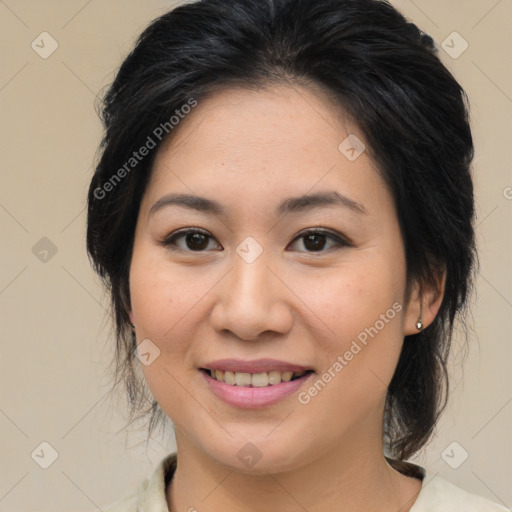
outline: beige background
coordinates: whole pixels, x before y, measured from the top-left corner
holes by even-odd
[[[169,1],[101,0],[0,0],[0,76],[1,142],[0,232],[3,239],[0,264],[0,298],[2,349],[0,411],[1,472],[0,477],[0,511],[94,511],[132,490],[175,445],[171,436],[155,438],[146,446],[143,432],[117,432],[122,426],[123,403],[114,404],[105,397],[109,381],[107,370],[112,351],[103,293],[86,257],[84,241],[85,225],[85,195],[102,129],[93,107],[95,95],[113,79],[113,73],[146,23],[175,4]],[[397,0],[392,2],[440,43],[456,30],[469,44],[468,49],[456,60],[440,49],[443,59],[470,94],[476,146],[475,174],[481,266],[473,308],[470,351],[462,376],[457,349],[453,364],[453,390],[450,407],[439,426],[437,436],[418,459],[433,475],[438,474],[462,487],[512,507],[511,464],[512,457],[511,322],[512,315],[511,240],[512,214],[511,131],[512,109],[512,3],[508,0]],[[45,60],[31,48],[31,43],[44,30],[58,42],[58,49]],[[42,469],[30,455],[45,440],[59,455],[49,469]],[[46,236],[58,250],[55,255],[41,253],[48,241],[38,242]],[[470,456],[456,470],[449,467],[463,459],[464,449]],[[52,451],[43,448],[47,462]]]

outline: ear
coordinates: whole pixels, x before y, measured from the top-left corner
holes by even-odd
[[[421,285],[417,282],[414,283],[407,306],[404,321],[404,335],[409,335],[416,334],[420,331],[415,327],[421,315],[424,329],[433,322],[439,310],[444,296],[446,277],[446,271],[440,272],[438,279],[434,284],[429,286]]]
[[[133,326],[135,324],[134,319],[133,311],[131,310],[130,309],[129,314],[130,320]]]

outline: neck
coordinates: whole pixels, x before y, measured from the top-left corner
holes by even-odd
[[[170,512],[199,510],[203,512],[226,510],[233,512],[254,512],[264,510],[271,512],[283,512],[306,509],[310,512],[323,512],[335,510],[350,512],[369,510],[408,512],[421,489],[421,481],[404,475],[391,468],[384,458],[381,444],[373,446],[352,436],[345,436],[351,443],[340,443],[335,450],[328,450],[304,464],[299,460],[293,470],[277,473],[253,474],[245,473],[221,464],[191,442],[176,428],[178,463],[173,480],[167,491],[167,501]]]

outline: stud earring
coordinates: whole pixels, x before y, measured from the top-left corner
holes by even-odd
[[[420,316],[416,324],[416,327],[420,332],[423,328],[422,309],[422,305],[420,305]]]

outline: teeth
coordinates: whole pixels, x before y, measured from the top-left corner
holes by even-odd
[[[236,372],[217,370],[209,370],[210,376],[217,380],[233,386],[254,387],[266,387],[270,385],[275,385],[281,382],[288,382],[294,377],[299,377],[305,374],[305,371],[295,372],[281,372],[273,370],[268,372],[258,373],[253,374],[244,372]]]
[[[226,371],[224,374],[224,382],[230,385],[235,385],[235,375],[234,373],[230,371]],[[221,380],[223,379],[219,379],[216,375],[217,380],[223,381]]]
[[[235,384],[238,386],[247,386],[251,385],[251,374],[249,373],[240,373],[236,372],[235,375]]]
[[[272,385],[279,384],[281,381],[281,373],[277,371],[272,371],[268,372],[268,383]]]
[[[251,383],[253,387],[264,387],[268,386],[269,382],[268,374],[266,373],[260,373],[256,374],[251,375]]]
[[[285,372],[281,374],[281,380],[284,381],[290,381],[293,375],[293,372]]]

